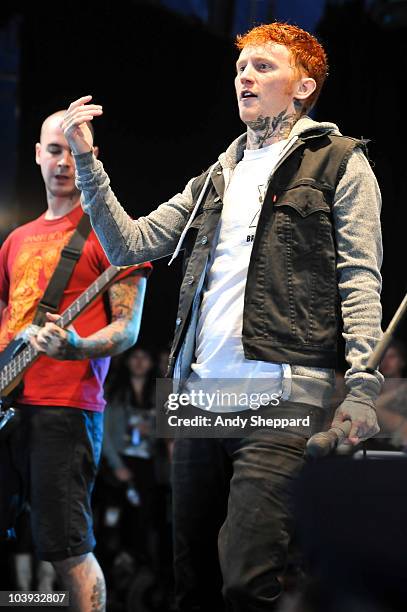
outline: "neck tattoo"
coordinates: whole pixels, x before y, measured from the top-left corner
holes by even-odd
[[[294,104],[295,112],[289,113],[287,109],[281,111],[276,117],[265,117],[261,115],[255,120],[247,123],[247,149],[259,149],[284,139],[288,138],[292,128],[300,116],[301,104],[295,99]]]

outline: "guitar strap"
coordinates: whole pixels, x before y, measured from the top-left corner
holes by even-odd
[[[80,257],[86,240],[91,230],[91,225],[88,215],[84,214],[81,219],[69,242],[62,250],[59,262],[48,284],[44,294],[37,308],[33,324],[41,326],[46,322],[46,312],[57,313],[63,292],[66,287],[73,272],[75,266]]]

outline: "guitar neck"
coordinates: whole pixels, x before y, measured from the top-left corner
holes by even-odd
[[[94,299],[103,292],[116,276],[118,275],[122,268],[115,266],[110,266],[62,313],[56,324],[60,327],[65,328],[73,322]]]
[[[68,326],[83,312],[85,308],[99,296],[108,286],[120,272],[122,268],[115,266],[110,266],[64,311],[56,322],[59,327],[64,328]],[[5,395],[14,388],[21,378],[23,373],[34,361],[39,356],[39,352],[30,344],[9,361],[0,371],[0,394]]]

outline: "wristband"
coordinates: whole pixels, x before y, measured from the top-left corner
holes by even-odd
[[[67,339],[68,343],[76,349],[78,349],[80,345],[80,343],[78,335],[73,331],[69,329],[66,330],[67,335]]]

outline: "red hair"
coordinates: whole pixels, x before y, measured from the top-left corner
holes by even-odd
[[[299,77],[305,74],[315,80],[316,84],[316,89],[304,102],[304,112],[311,108],[315,103],[319,96],[323,84],[328,73],[328,64],[326,54],[322,46],[314,36],[296,26],[285,23],[274,22],[270,24],[262,25],[255,27],[243,35],[236,36],[236,46],[241,50],[248,45],[261,45],[271,41],[285,46],[290,50],[294,63],[295,68]]]

